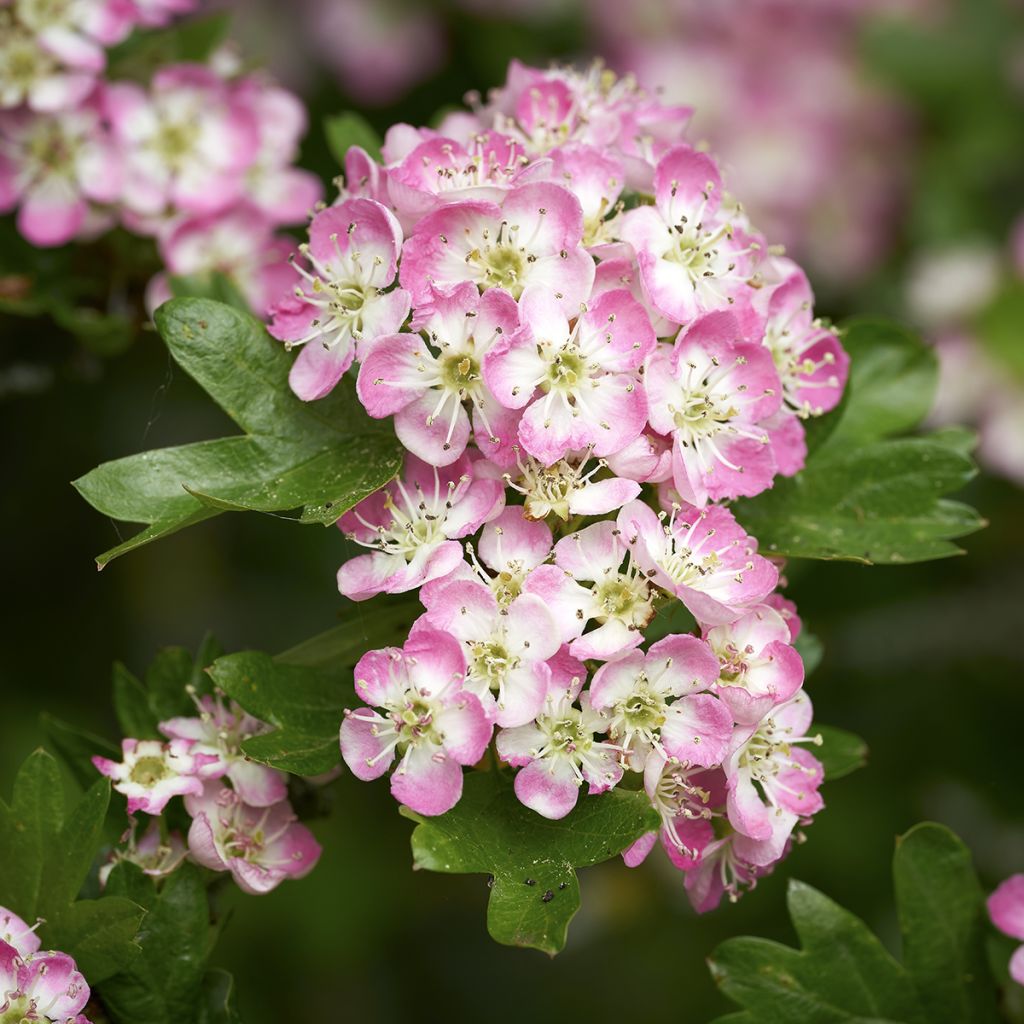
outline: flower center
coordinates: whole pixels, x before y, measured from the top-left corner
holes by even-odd
[[[130,771],[129,781],[148,788],[153,786],[167,777],[171,774],[164,760],[159,757],[142,757],[137,760]]]
[[[12,994],[0,993],[4,1000],[0,1005],[0,1024],[23,1024],[27,1021],[32,1021],[37,1019],[33,1002],[25,995],[16,992]]]
[[[596,595],[601,611],[595,618],[602,623],[610,619],[618,619],[630,626],[639,628],[645,625],[653,615],[654,611],[649,587],[641,574],[632,574],[616,573],[610,578],[600,583],[596,589]]]
[[[548,720],[546,731],[549,737],[548,749],[553,752],[558,752],[578,756],[586,752],[592,742],[592,738],[584,731],[580,714],[573,709],[569,709],[567,714],[563,717]]]
[[[547,379],[541,386],[547,391],[553,388],[564,391],[570,391],[576,389],[581,382],[588,377],[585,360],[577,353],[571,351],[561,350],[548,366]]]
[[[443,384],[448,390],[456,392],[460,397],[464,397],[468,393],[478,390],[481,379],[480,365],[476,359],[466,354],[455,354],[444,358],[441,362],[440,376]]]
[[[507,290],[517,299],[521,296],[523,286],[522,279],[526,260],[523,253],[517,248],[507,243],[499,244],[486,247],[481,257],[485,278],[485,287],[501,287]]]
[[[473,678],[486,684],[491,690],[497,690],[508,673],[519,665],[521,659],[510,654],[500,641],[493,641],[476,643],[473,648],[470,673]]]

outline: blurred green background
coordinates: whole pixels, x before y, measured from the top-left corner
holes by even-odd
[[[614,1018],[644,1009],[672,1019],[703,1022],[730,1007],[716,992],[703,960],[722,938],[741,933],[791,939],[783,908],[786,878],[799,876],[863,916],[887,940],[896,941],[889,868],[894,837],[922,818],[946,822],[969,843],[987,886],[1024,867],[1024,818],[1020,768],[1024,659],[1024,498],[1016,484],[984,472],[962,497],[979,508],[992,525],[966,542],[967,557],[901,568],[795,563],[787,573],[804,622],[824,641],[825,660],[808,685],[820,720],[862,734],[872,751],[867,769],[825,787],[826,808],[789,859],[739,903],[698,919],[688,907],[679,878],[660,856],[633,872],[614,862],[583,872],[583,907],[559,958],[496,946],[485,932],[486,879],[412,873],[408,834],[384,783],[365,785],[345,777],[332,784],[333,813],[313,824],[325,853],[313,875],[260,898],[225,895],[232,915],[213,960],[236,974],[242,1017],[251,1024],[308,1019],[359,1021]],[[5,791],[19,761],[43,739],[36,720],[43,709],[100,733],[116,734],[108,699],[110,663],[119,658],[140,672],[162,644],[193,646],[211,629],[227,649],[281,650],[335,623],[341,601],[333,585],[343,541],[335,529],[303,528],[256,515],[224,516],[139,551],[97,573],[91,557],[118,541],[118,527],[79,501],[68,482],[106,458],[231,432],[230,423],[173,364],[154,332],[143,331],[117,355],[105,356],[47,318],[0,315],[0,421],[5,439],[0,525],[5,546],[0,773]],[[883,228],[887,239],[862,273],[837,280],[819,260],[810,273],[823,295],[822,312],[839,317],[854,311],[909,316],[905,290],[919,257],[966,241],[1004,252],[1024,200],[1023,39],[1014,7],[986,0],[968,4],[914,9],[895,23],[868,18],[857,24],[856,70],[906,119],[890,156],[899,187]],[[593,53],[601,40],[592,20],[573,5],[510,5],[500,18],[446,5],[428,9],[445,44],[423,79],[406,83],[375,109],[323,61],[298,73],[275,51],[282,6],[243,5],[236,32],[248,56],[271,58],[307,97],[313,114],[304,162],[329,177],[336,173],[318,129],[321,116],[359,107],[380,129],[398,118],[420,124],[467,92],[500,83],[509,57],[538,62]],[[1024,362],[1015,271],[1002,271],[983,309],[957,314],[986,358],[1000,358],[1007,382]],[[11,275],[29,258],[4,223],[0,237],[0,270]],[[107,256],[75,255],[102,278]]]

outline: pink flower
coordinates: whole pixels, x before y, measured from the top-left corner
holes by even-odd
[[[607,722],[590,705],[586,693],[580,697],[580,709],[573,704],[573,692],[555,691],[547,696],[543,709],[534,723],[499,731],[496,741],[498,753],[505,762],[521,768],[515,777],[514,790],[520,801],[544,817],[557,820],[568,814],[577,803],[580,788],[585,781],[591,795],[603,792],[615,786],[622,776],[623,771],[617,760],[618,748],[609,743],[596,740],[594,735],[606,732]]]
[[[175,796],[200,793],[204,787],[201,780],[219,772],[219,758],[208,754],[194,753],[192,740],[175,739],[166,744],[153,740],[140,740],[127,738],[122,741],[123,760],[119,763],[98,756],[91,759],[99,772],[112,779],[114,789],[126,796],[128,813],[132,814],[139,810],[152,815],[160,815],[169,800]]]
[[[655,206],[639,206],[623,215],[620,236],[635,248],[643,288],[653,306],[668,319],[685,325],[702,313],[724,309],[740,300],[755,269],[755,257],[762,245],[733,224],[728,213],[721,206],[723,188],[720,174],[712,158],[685,145],[673,146],[659,161],[654,178]]]
[[[995,891],[988,897],[987,906],[992,923],[1001,931],[1013,938],[1024,941],[1024,874],[1016,874],[1003,881]],[[1024,944],[1015,950],[1010,960],[1009,967],[1011,977],[1020,984],[1024,985]]]
[[[614,658],[639,645],[643,638],[643,629],[654,615],[652,590],[643,571],[636,564],[613,522],[598,522],[563,538],[554,547],[555,565],[538,567],[527,579],[526,590],[543,598],[563,631],[563,639],[574,657],[606,659]],[[597,621],[597,627],[586,634],[582,632],[590,620]],[[586,589],[579,581],[592,582],[592,587]]]
[[[531,288],[524,292],[520,305],[523,327],[511,337],[501,341],[490,351],[484,363],[485,378],[496,399],[508,408],[525,409],[517,431],[524,450],[548,466],[573,450],[590,448],[601,457],[618,451],[639,435],[647,420],[647,403],[636,372],[654,348],[655,338],[643,308],[624,290],[606,292],[570,326],[563,310],[563,302],[544,288]]]
[[[167,275],[187,275],[220,272],[235,283],[257,316],[266,317],[294,279],[294,273],[286,261],[293,245],[289,238],[273,236],[272,226],[253,210],[243,206],[218,214],[183,220],[157,242],[167,272],[153,279],[147,290],[147,306],[150,313],[171,295]]]
[[[40,947],[41,943],[36,931],[40,922],[31,927],[13,912],[4,907],[0,907],[0,941],[14,948],[18,955],[25,956],[35,953]]]
[[[671,515],[657,514],[644,502],[634,501],[624,507],[618,515],[618,527],[636,562],[660,588],[680,599],[701,624],[715,626],[734,621],[769,595],[778,581],[778,570],[769,560],[757,554],[757,541],[745,533],[728,510],[719,506],[675,508]]]
[[[607,717],[609,737],[620,747],[633,770],[640,770],[653,750],[689,766],[711,767],[720,763],[732,737],[732,717],[728,709],[718,698],[707,692],[715,682],[718,672],[717,662],[708,645],[692,635],[671,635],[653,644],[646,655],[636,650],[601,666],[595,674],[589,689],[592,706]]]
[[[401,289],[385,290],[394,283],[402,232],[391,211],[373,200],[353,198],[318,213],[309,227],[309,243],[299,248],[310,269],[294,264],[302,279],[293,296],[284,299],[272,308],[271,334],[289,347],[305,346],[291,369],[289,382],[295,394],[307,402],[328,395],[355,359],[357,345],[368,345],[377,338],[397,332],[409,313],[408,295]]]
[[[572,515],[600,516],[616,510],[626,503],[638,497],[641,489],[638,483],[612,475],[597,479],[593,478],[608,468],[606,459],[597,460],[589,469],[591,448],[581,452],[569,452],[567,456],[548,466],[529,456],[517,458],[518,473],[505,473],[503,477],[508,487],[524,496],[523,514],[528,518],[540,521],[552,514],[567,522]]]
[[[183,64],[169,66],[158,71],[148,92],[133,83],[119,82],[106,86],[102,101],[125,161],[125,178],[122,199],[133,230],[157,232],[160,218],[172,210],[198,215],[215,214],[243,198],[245,189],[244,174],[258,153],[259,128],[252,111],[232,93],[231,87],[204,65]]]
[[[0,113],[0,213],[18,206],[17,225],[22,235],[34,245],[43,247],[65,244],[88,228],[92,204],[110,204],[118,198],[121,178],[120,159],[93,103],[57,113],[40,115],[24,110]]]
[[[715,691],[730,710],[736,723],[747,725],[759,721],[769,713],[772,707],[784,703],[794,696],[803,684],[804,668],[800,656],[790,644],[790,629],[782,615],[767,605],[760,605],[731,623],[714,627],[706,631],[705,638],[719,661],[720,669]]]
[[[432,468],[411,455],[406,458],[405,478],[398,478],[344,514],[338,523],[348,538],[374,552],[348,560],[337,573],[340,592],[353,600],[364,600],[376,594],[406,592],[450,573],[462,560],[462,546],[456,541],[475,532],[482,524],[498,516],[505,504],[501,481],[481,474],[467,454],[445,469]]]
[[[178,831],[171,831],[165,840],[161,832],[160,823],[155,818],[151,820],[141,839],[136,840],[137,821],[131,817],[129,828],[121,838],[121,842],[127,845],[124,849],[118,847],[113,850],[109,860],[99,870],[99,880],[101,887],[105,886],[110,874],[118,862],[126,861],[136,865],[147,875],[154,878],[162,878],[172,873],[182,863],[188,852],[184,839]]]
[[[641,434],[620,451],[607,457],[608,468],[619,477],[643,483],[661,483],[672,479],[673,445],[671,440],[648,430]]]
[[[194,11],[199,5],[200,0],[130,0],[130,6],[134,11],[140,24],[151,27],[161,27],[166,25],[175,18]]]
[[[360,399],[370,415],[379,418],[394,416],[395,431],[406,448],[431,465],[444,466],[456,461],[465,450],[471,428],[466,402],[472,406],[475,433],[481,450],[488,451],[488,444],[509,444],[516,436],[516,420],[496,402],[484,381],[482,367],[485,356],[504,335],[514,332],[518,325],[519,311],[512,297],[498,289],[479,295],[476,286],[466,281],[448,293],[437,294],[432,302],[418,307],[411,328],[418,333],[389,334],[377,340],[360,368],[357,387]],[[510,436],[498,437],[496,430]]]
[[[385,774],[397,756],[400,762],[391,777],[391,790],[396,799],[423,815],[440,815],[458,803],[463,785],[462,765],[472,765],[482,757],[491,738],[492,726],[478,698],[462,688],[467,668],[462,646],[452,635],[424,629],[409,638],[403,650],[392,648],[368,652],[355,667],[356,693],[368,704],[385,710],[383,716],[370,708],[346,711],[340,734],[342,757],[355,776],[367,782]]]
[[[270,727],[248,714],[233,700],[226,704],[219,694],[194,698],[199,716],[179,717],[158,723],[160,731],[169,738],[192,742],[191,753],[208,755],[214,758],[203,771],[203,779],[227,777],[244,802],[255,807],[272,806],[287,797],[286,776],[282,772],[249,760],[242,752],[242,743],[251,737],[267,732]]]
[[[728,781],[727,805],[729,822],[740,834],[768,846],[760,852],[771,861],[779,858],[796,822],[814,814],[825,805],[817,790],[823,780],[823,768],[819,761],[796,744],[821,742],[819,738],[805,734],[812,721],[812,705],[806,694],[802,690],[787,702],[772,709],[761,721],[737,727],[728,756],[723,765]]]
[[[476,695],[489,718],[502,726],[520,726],[532,720],[540,710],[551,682],[551,673],[545,661],[557,653],[561,645],[560,631],[541,598],[523,592],[503,606],[486,585],[475,581],[456,581],[444,589],[442,596],[420,621],[428,628],[450,634],[463,645],[467,666],[464,688]]]
[[[584,220],[584,243],[589,249],[615,240],[615,225],[612,219],[625,182],[625,170],[621,160],[606,150],[590,146],[574,144],[561,147],[553,152],[553,180],[564,183],[580,201]]]
[[[192,860],[213,871],[230,871],[235,881],[244,892],[257,895],[269,892],[286,879],[305,877],[315,866],[322,850],[309,830],[298,821],[287,800],[260,809],[246,804],[239,794],[214,782],[208,782],[201,792],[186,797],[186,807],[193,818],[188,836],[189,852]]]
[[[5,1019],[10,1021],[57,1022],[61,1024],[89,1024],[79,1015],[89,1001],[90,989],[72,958],[64,953],[55,951],[20,954],[14,946],[0,940],[0,1003]]]
[[[756,495],[771,485],[776,469],[770,434],[761,423],[780,409],[782,398],[780,384],[769,350],[741,340],[741,323],[729,313],[712,313],[697,318],[681,332],[671,350],[662,345],[650,359],[645,376],[652,429],[673,439],[673,478],[682,499],[701,508],[710,500]]]
[[[584,222],[579,201],[567,190],[553,183],[537,182],[511,189],[500,203],[476,200],[448,204],[423,218],[403,247],[400,284],[410,292],[415,305],[431,301],[435,289],[448,289],[469,280],[482,289],[499,287],[518,299],[529,284],[543,285],[556,294],[563,313],[573,316],[589,295],[594,276],[594,261],[581,244]]]
[[[764,341],[772,355],[782,387],[782,393],[786,406],[802,417],[816,416],[835,408],[842,396],[849,372],[849,358],[842,346],[835,330],[827,327],[813,316],[813,295],[809,282],[802,270],[789,260],[777,260],[777,267],[785,275],[781,283],[772,288],[768,297]]]
[[[685,885],[688,898],[697,913],[706,913],[716,908],[725,894],[731,902],[736,902],[744,892],[754,889],[759,878],[769,874],[774,866],[788,851],[787,845],[780,855],[773,845],[750,840],[737,832],[711,840],[702,850],[694,865],[686,870]]]

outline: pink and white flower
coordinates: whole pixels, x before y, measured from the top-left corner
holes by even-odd
[[[403,649],[390,648],[368,652],[355,667],[356,692],[367,704],[384,710],[383,715],[368,707],[346,711],[340,732],[341,754],[354,776],[367,782],[386,773],[396,758],[400,760],[391,777],[391,790],[396,799],[423,815],[439,815],[451,809],[461,797],[463,781],[462,765],[472,765],[483,756],[494,730],[476,695],[463,689],[467,666],[462,646],[453,636],[424,628],[411,636]]]
[[[49,951],[20,954],[13,945],[0,941],[0,1010],[8,1021],[54,1022],[58,1024],[90,1024],[81,1014],[89,1000],[91,990],[71,957],[61,952]]]
[[[178,831],[171,831],[164,839],[159,821],[152,819],[141,838],[136,839],[137,821],[131,817],[129,827],[121,839],[124,847],[115,847],[108,862],[99,868],[99,880],[101,887],[105,886],[112,870],[120,861],[127,861],[137,866],[147,875],[154,878],[163,878],[175,871],[189,853],[184,839]]]
[[[283,772],[249,760],[242,752],[242,745],[248,739],[268,731],[270,727],[247,713],[234,700],[226,703],[220,694],[194,697],[199,715],[189,717],[178,717],[159,723],[159,729],[167,738],[193,742],[191,753],[208,755],[217,759],[204,768],[203,775],[205,779],[226,777],[244,802],[255,807],[267,807],[284,800],[287,795],[286,777]]]
[[[270,333],[290,348],[304,345],[288,379],[294,393],[306,401],[322,398],[332,390],[358,354],[363,358],[376,338],[397,332],[409,313],[409,297],[403,289],[388,290],[395,278],[403,234],[393,214],[384,206],[370,199],[352,198],[316,214],[309,228],[309,243],[300,246],[300,252],[309,269],[297,262],[293,265],[302,279],[293,296],[281,300],[271,311]]]
[[[471,404],[477,445],[488,455],[492,447],[508,447],[516,438],[516,420],[492,396],[483,378],[482,365],[487,354],[502,337],[516,330],[520,316],[515,301],[504,291],[492,290],[480,296],[474,284],[465,282],[446,293],[437,293],[431,303],[417,307],[411,327],[415,333],[389,334],[378,339],[360,367],[356,392],[370,415],[376,418],[394,417],[395,432],[408,450],[431,465],[445,466],[462,456],[470,437],[470,419],[465,404]]]
[[[544,181],[513,188],[500,203],[476,200],[447,204],[422,219],[404,245],[399,283],[410,292],[414,305],[431,301],[435,289],[447,290],[467,280],[482,289],[501,288],[518,301],[527,285],[543,285],[555,294],[564,314],[573,316],[589,295],[594,276],[594,261],[582,245],[583,217],[579,200],[566,189]]]
[[[683,602],[699,622],[707,626],[716,626],[734,621],[755,605],[763,602],[776,586],[779,574],[776,566],[757,552],[757,542],[742,529],[729,510],[719,506],[675,508],[670,515],[656,513],[640,500],[624,506],[618,517],[618,527],[636,562],[654,583]]]
[[[652,645],[646,655],[636,650],[598,668],[590,685],[590,699],[595,710],[606,715],[610,739],[618,745],[631,768],[640,770],[653,750],[686,766],[712,767],[720,764],[732,737],[732,715],[722,702],[708,691],[718,677],[717,661],[707,644],[690,635],[670,635]]]
[[[473,533],[486,522],[496,517],[504,506],[504,492],[500,480],[483,475],[467,454],[443,470],[430,466],[411,455],[406,458],[405,475],[386,485],[340,517],[339,525],[349,539],[373,552],[355,557],[343,564],[338,573],[339,591],[353,600],[364,600],[376,594],[406,592],[450,573],[462,560],[462,547],[458,540]]]
[[[546,663],[561,647],[561,638],[557,625],[541,599],[523,592],[503,606],[486,585],[475,581],[458,581],[445,588],[441,597],[420,621],[428,628],[452,635],[463,645],[467,666],[464,688],[476,695],[488,716],[500,726],[511,727],[523,725],[532,720],[541,709],[551,681],[551,672]]]
[[[758,879],[770,873],[775,864],[789,852],[787,844],[780,854],[773,844],[751,840],[738,833],[731,833],[711,840],[700,852],[695,864],[686,870],[684,885],[691,904],[697,913],[706,913],[716,908],[725,894],[731,902],[736,902],[744,892],[755,888]]]
[[[670,148],[658,162],[654,177],[655,205],[634,208],[623,215],[620,231],[622,239],[634,247],[644,289],[650,303],[667,319],[685,325],[703,313],[725,309],[736,303],[747,303],[748,282],[754,274],[761,243],[734,224],[722,203],[723,187],[720,172],[711,157],[684,144]]]
[[[654,332],[642,307],[624,290],[605,292],[570,325],[561,300],[544,288],[530,288],[523,294],[520,306],[523,328],[491,349],[484,362],[484,375],[493,394],[506,408],[525,409],[517,431],[524,450],[547,466],[574,450],[589,448],[600,457],[620,450],[639,435],[647,420],[647,403],[636,372],[655,346]]]
[[[651,429],[673,439],[673,475],[676,488],[683,499],[702,508],[708,501],[755,495],[770,487],[777,468],[770,433],[763,423],[781,408],[782,388],[768,348],[742,341],[740,321],[729,313],[713,313],[699,317],[680,333],[672,349],[660,346],[648,364],[645,378]]]
[[[500,731],[495,742],[502,760],[521,769],[515,777],[514,790],[520,801],[544,817],[555,820],[565,817],[576,805],[581,785],[586,781],[590,795],[604,792],[616,785],[624,772],[618,761],[618,747],[594,737],[607,731],[607,722],[591,708],[586,694],[581,695],[579,709],[574,703],[572,690],[549,692],[542,710],[534,723]]]
[[[799,654],[791,645],[789,627],[781,614],[766,604],[756,607],[732,623],[716,626],[706,631],[705,639],[719,661],[719,675],[714,690],[731,712],[736,723],[748,725],[763,719],[772,708],[789,700],[803,686],[804,666]]]
[[[230,871],[235,881],[244,892],[257,895],[268,892],[287,879],[304,877],[315,867],[322,849],[307,827],[299,823],[289,803],[283,800],[269,807],[253,807],[247,804],[238,793],[215,782],[208,782],[200,792],[186,797],[186,807],[193,819],[188,836],[189,854],[194,861],[213,871]]]
[[[95,768],[113,781],[113,788],[126,796],[128,813],[133,814],[138,811],[153,815],[161,814],[169,800],[175,796],[202,793],[203,779],[213,777],[220,771],[219,757],[193,750],[192,740],[174,739],[165,744],[155,740],[141,740],[127,738],[122,741],[123,760],[119,763],[97,756],[92,758]]]
[[[987,907],[990,918],[995,927],[1010,937],[1024,941],[1024,874],[1016,874],[1004,880],[987,899]],[[1019,984],[1024,985],[1024,945],[1020,945],[1012,954],[1009,964],[1010,975]]]
[[[22,235],[34,245],[44,247],[64,244],[91,227],[97,213],[97,204],[112,204],[119,196],[121,180],[121,162],[95,103],[88,103],[73,109],[43,116],[24,110],[0,112],[0,213],[18,207],[17,226]]]
[[[5,907],[0,907],[0,941],[14,948],[19,956],[23,957],[34,953],[40,948],[41,942],[36,933],[39,923],[31,927],[17,915]]]

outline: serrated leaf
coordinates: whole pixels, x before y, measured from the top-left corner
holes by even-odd
[[[341,114],[327,117],[324,121],[324,131],[328,147],[340,166],[344,166],[344,162],[348,149],[352,146],[360,146],[373,160],[381,161],[381,139],[377,132],[362,115],[349,111]]]
[[[205,886],[199,868],[184,863],[164,881],[158,892],[152,881],[134,865],[122,861],[112,870],[107,891],[133,899],[148,910],[138,938],[143,950],[128,969],[109,979],[100,990],[101,998],[116,1024],[172,1024],[200,1019],[205,998],[204,979],[210,943],[209,907]]]
[[[977,472],[972,460],[954,448],[928,437],[881,441],[837,450],[827,447],[794,478],[777,480],[773,488],[758,497],[737,502],[733,508],[742,524],[759,539],[762,552],[792,557],[855,561],[867,564],[898,564],[941,558],[962,552],[951,540],[979,530],[985,523],[973,509],[959,502],[943,499],[943,495],[964,486]]]
[[[242,749],[252,759],[299,775],[316,775],[334,768],[340,760],[339,730],[344,708],[355,703],[354,688],[350,679],[346,681],[333,674],[298,665],[283,664],[268,654],[250,651],[233,654],[217,659],[209,670],[215,684],[251,714],[274,727],[274,731],[246,740]]]
[[[225,511],[251,510],[290,514],[304,522],[329,523],[389,480],[400,466],[401,448],[387,425],[366,416],[347,383],[317,403],[303,403],[286,387],[290,358],[279,344],[272,341],[259,321],[225,304],[205,299],[173,299],[159,308],[154,320],[177,363],[200,384],[245,433],[241,435],[148,452],[104,463],[73,483],[85,499],[102,513],[123,521],[147,524],[147,528],[96,559],[101,568],[118,555]]]
[[[709,960],[712,976],[725,994],[746,1008],[760,1024],[892,1024],[927,1024],[908,974],[859,919],[812,888],[794,880],[790,885],[787,904],[802,947],[799,951],[775,942],[753,938],[733,938],[718,946]]]
[[[537,949],[554,955],[564,947],[569,923],[581,905],[576,868],[592,865],[616,856],[644,833],[657,829],[660,820],[644,793],[615,790],[598,796],[582,797],[574,811],[559,821],[549,821],[522,805],[514,795],[511,779],[496,771],[468,773],[460,802],[444,815],[428,819],[403,808],[403,813],[418,823],[411,838],[415,867],[444,873],[476,873],[492,875],[487,921],[489,934],[500,943]]]
[[[826,779],[830,781],[841,778],[866,765],[868,756],[868,748],[864,740],[851,732],[830,726],[816,724],[813,729],[822,739],[822,745],[812,748],[812,752],[823,764]]]
[[[55,760],[41,749],[27,759],[16,777],[11,805],[0,802],[0,903],[31,923],[42,917],[39,933],[45,947],[69,952],[90,982],[95,984],[128,965],[140,949],[133,941],[144,911],[131,901],[109,895],[97,900],[76,900],[101,844],[103,826],[110,797],[109,780],[99,779],[65,815],[62,784]]]
[[[995,990],[988,972],[985,950],[986,919],[983,893],[973,869],[970,853],[960,839],[944,826],[925,822],[898,839],[893,864],[894,883],[903,940],[903,956],[928,1015],[929,1024],[990,1024],[999,1020]]]

